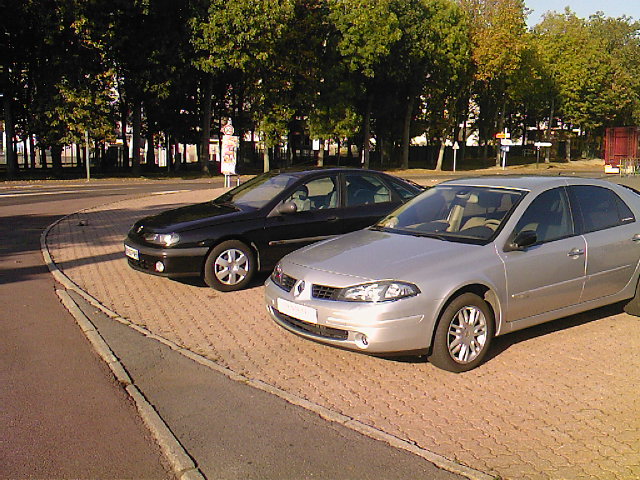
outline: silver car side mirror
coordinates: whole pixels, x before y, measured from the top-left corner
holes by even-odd
[[[507,244],[504,248],[504,252],[515,251],[523,251],[537,242],[537,236],[535,232],[531,230],[524,230],[517,234],[513,241]]]

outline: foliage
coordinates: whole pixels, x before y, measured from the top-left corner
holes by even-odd
[[[471,107],[482,142],[491,144],[494,133],[507,125],[514,133],[559,118],[562,126],[578,128],[595,138],[603,127],[640,123],[640,23],[628,17],[609,18],[599,14],[583,20],[570,10],[547,14],[539,24],[527,31],[524,0],[184,0],[4,0],[0,86],[8,129],[23,139],[33,136],[41,147],[56,147],[82,141],[86,130],[95,141],[112,142],[116,133],[116,120],[134,124],[134,134],[161,137],[170,143],[205,142],[217,122],[231,117],[238,132],[258,131],[268,147],[285,142],[301,127],[313,138],[356,141],[366,145],[385,145],[396,152],[403,149],[403,165],[407,166],[409,138],[423,134],[429,143],[439,144],[456,132]]]

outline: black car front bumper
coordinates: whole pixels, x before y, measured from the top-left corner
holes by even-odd
[[[126,256],[130,267],[143,272],[166,277],[175,277],[198,276],[202,274],[203,265],[209,250],[209,247],[181,248],[158,248],[141,245],[127,238],[124,243]],[[163,267],[160,271],[157,267],[158,262],[161,262]]]

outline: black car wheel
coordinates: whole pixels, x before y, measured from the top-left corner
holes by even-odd
[[[204,270],[204,281],[210,287],[223,292],[238,290],[245,288],[249,283],[256,270],[255,256],[251,248],[239,241],[234,240],[230,240],[221,243],[212,250],[205,261]]]
[[[428,359],[430,363],[442,369],[453,372],[462,372],[470,370],[481,364],[489,349],[494,333],[494,318],[491,308],[483,299],[472,293],[465,293],[454,299],[444,311],[437,325],[432,347],[432,352]]]

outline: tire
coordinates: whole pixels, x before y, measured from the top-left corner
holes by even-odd
[[[640,316],[640,281],[639,281],[635,292],[635,296],[626,303],[623,308],[626,313],[635,316]]]
[[[225,292],[239,290],[244,288],[248,285],[256,271],[256,265],[255,256],[251,248],[239,241],[235,240],[230,240],[221,243],[212,249],[207,258],[204,265],[203,278],[206,284],[210,287],[219,291]]]
[[[488,352],[495,330],[494,316],[492,310],[486,302],[476,294],[466,293],[455,298],[445,309],[440,317],[434,336],[431,352],[428,358],[429,362],[439,368],[456,373],[468,371],[480,365]]]

